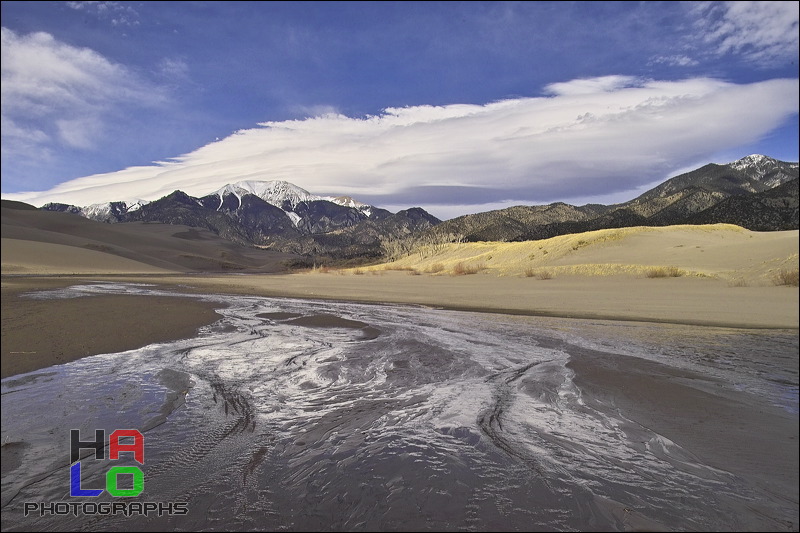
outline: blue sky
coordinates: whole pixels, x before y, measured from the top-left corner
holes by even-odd
[[[177,189],[199,196],[241,179],[284,179],[317,194],[345,194],[391,210],[420,205],[442,218],[516,204],[615,202],[629,200],[664,179],[709,162],[729,162],[755,152],[788,161],[798,161],[798,2],[161,2],[2,2],[2,195],[39,205],[52,200],[78,204],[137,198],[152,200]]]

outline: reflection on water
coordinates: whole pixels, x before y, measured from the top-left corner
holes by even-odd
[[[733,530],[745,527],[773,529],[776,523],[797,530],[797,500],[763,492],[730,473],[709,466],[666,437],[636,423],[577,386],[569,361],[583,351],[639,357],[686,372],[698,372],[726,391],[757,396],[796,415],[798,406],[797,332],[766,332],[451,312],[423,308],[228,296],[203,296],[230,305],[219,312],[225,317],[192,339],[99,356],[3,380],[2,434],[3,438],[2,529],[99,530],[127,528],[197,530],[576,530],[676,529]],[[190,513],[181,517],[21,516],[24,502],[69,501],[69,430],[75,428],[88,437],[97,429],[139,428],[146,437],[145,490],[140,501],[188,502]],[[41,299],[108,292],[160,293],[148,285],[96,284],[34,294]],[[86,462],[85,487],[102,486],[107,462]],[[762,511],[747,510],[756,499]]]

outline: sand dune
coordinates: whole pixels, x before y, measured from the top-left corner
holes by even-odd
[[[798,328],[798,287],[777,285],[774,278],[778,272],[798,271],[798,231],[759,233],[728,225],[617,229],[562,236],[546,240],[516,243],[485,242],[447,245],[441,249],[427,249],[392,263],[346,270],[320,269],[311,272],[277,275],[287,255],[238,246],[201,229],[159,224],[100,224],[74,215],[8,208],[5,202],[2,211],[3,345],[23,346],[46,319],[46,308],[31,312],[26,326],[10,326],[5,319],[11,307],[25,314],[30,303],[17,294],[49,283],[43,276],[73,275],[57,283],[109,278],[160,284],[176,291],[411,304],[458,309],[547,316],[661,322],[747,328]],[[80,357],[104,348],[94,347],[88,326],[80,329],[82,346],[68,357]],[[647,273],[658,267],[674,267],[680,276],[652,280]],[[146,317],[153,312],[143,298],[142,303],[128,307],[130,316]],[[193,314],[198,327],[209,319],[181,304],[176,307],[175,316]],[[476,275],[452,275],[459,264],[475,268]],[[99,313],[108,318],[107,330],[116,328],[111,313]],[[171,313],[161,316],[169,324]]]
[[[622,354],[625,335],[666,335],[653,340],[654,347],[678,342],[678,353],[706,335],[711,339],[729,334],[756,339],[763,333],[791,340],[793,331],[763,332],[698,328],[684,339],[679,328],[643,327],[635,321],[741,328],[799,329],[799,288],[774,284],[777,271],[798,269],[798,231],[757,233],[726,225],[606,230],[525,243],[470,243],[423,251],[393,263],[345,270],[321,269],[290,274],[263,274],[281,267],[282,255],[239,247],[196,228],[145,224],[105,225],[62,214],[2,209],[2,378],[97,354],[115,353],[157,342],[193,337],[200,326],[217,321],[216,309],[233,299],[224,297],[206,302],[179,296],[188,293],[350,300],[381,304],[396,303],[474,311],[591,319],[587,321],[558,321],[566,328],[604,328],[621,339],[607,353],[571,346],[569,368],[580,391],[581,412],[610,409],[673,441],[720,471],[778,495],[796,486],[797,416],[766,404],[760,396],[717,386],[714,378]],[[350,329],[360,341],[381,342],[381,328],[368,326],[385,311],[382,304],[368,307],[358,321],[336,315],[271,312],[258,317],[263,320],[284,320],[288,327]],[[27,292],[108,280],[149,283],[169,292],[159,296],[109,295],[39,301],[25,296]],[[425,324],[433,337],[440,330],[464,339],[463,347],[480,340],[467,313],[453,313],[444,330]],[[616,522],[639,530],[657,527],[620,505]],[[357,424],[383,400],[357,413],[347,401],[347,413],[330,420]],[[788,352],[768,355],[784,358],[788,374],[796,377],[797,347],[788,342]],[[788,520],[780,522],[747,499],[748,516],[764,517],[764,523],[792,525]],[[367,343],[362,359],[343,357],[362,372],[376,355]],[[647,272],[658,267],[675,267],[680,277],[650,278]],[[22,464],[9,446],[2,460],[12,468]],[[401,344],[377,353],[397,353],[399,363],[409,361]],[[459,264],[475,267],[476,275],[452,275]],[[226,265],[248,275],[215,274]],[[796,518],[796,499],[780,498]],[[401,313],[425,315],[425,310],[402,308]],[[539,328],[539,319],[529,321],[531,337]],[[504,356],[502,343],[486,344]],[[506,391],[514,379],[497,380]],[[758,339],[742,349],[747,358]],[[395,364],[380,361],[381,373]],[[429,353],[412,343],[410,352]],[[534,380],[518,380],[533,390]],[[549,270],[549,279],[534,275]],[[264,457],[262,446],[252,457]],[[500,318],[489,314],[487,323]]]
[[[34,275],[53,274],[155,274],[174,273],[174,271],[161,268],[101,251],[57,244],[14,239],[2,238],[2,274],[30,274]]]
[[[377,265],[368,270],[404,268],[443,275],[452,274],[457,265],[497,276],[526,276],[546,270],[553,276],[572,275],[605,276],[623,274],[645,276],[654,268],[676,267],[682,275],[712,277],[742,284],[772,284],[772,276],[781,269],[798,269],[798,231],[768,232],[754,232],[728,224],[698,226],[640,227],[602,230],[561,236],[543,240],[512,243],[492,242],[449,244],[439,250],[428,247],[392,263]]]
[[[89,273],[151,273],[200,271],[273,272],[285,270],[284,262],[291,259],[290,255],[235,244],[219,237],[208,230],[178,225],[144,223],[104,224],[75,215],[24,208],[26,204],[2,201],[2,273],[64,274]]]

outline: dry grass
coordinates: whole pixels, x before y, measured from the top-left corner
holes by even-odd
[[[363,269],[357,268],[352,271],[353,276],[354,275],[363,275],[364,273]]]
[[[433,274],[438,273],[444,271],[444,267],[443,264],[439,263],[434,263],[436,264],[433,264],[424,271],[427,273]]]
[[[422,275],[422,272],[418,271],[420,270],[413,269],[408,272],[409,275],[417,276]]]
[[[387,264],[382,267],[386,271],[411,271],[416,270],[412,267],[408,266],[398,266],[390,264]]]
[[[555,276],[552,271],[547,269],[537,269],[530,267],[525,270],[524,275],[529,278],[534,277],[540,280],[547,280],[551,279]]]
[[[790,269],[782,269],[774,274],[773,279],[773,284],[780,286],[789,286],[798,287],[800,283],[799,277],[800,273],[798,269],[788,270]]]
[[[481,263],[473,265],[466,265],[462,262],[458,262],[453,268],[452,273],[454,276],[475,274],[480,271],[486,269],[485,265]]]
[[[685,271],[673,266],[668,267],[653,267],[649,269],[644,273],[647,278],[656,278],[679,277],[685,275]]]

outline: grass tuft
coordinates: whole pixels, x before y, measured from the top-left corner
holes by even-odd
[[[444,268],[443,264],[439,263],[435,263],[427,268],[425,271],[427,273],[433,274],[441,272],[445,269]]]
[[[773,284],[780,286],[788,286],[799,287],[799,278],[800,274],[798,269],[788,270],[790,269],[783,269],[774,274],[773,279]]]
[[[679,277],[685,275],[685,271],[673,266],[668,267],[654,267],[649,269],[645,272],[646,278],[656,278]]]
[[[474,265],[466,265],[461,261],[454,266],[452,271],[452,275],[456,276],[461,275],[468,275],[475,274],[480,271],[486,269],[486,266],[482,263]]]

